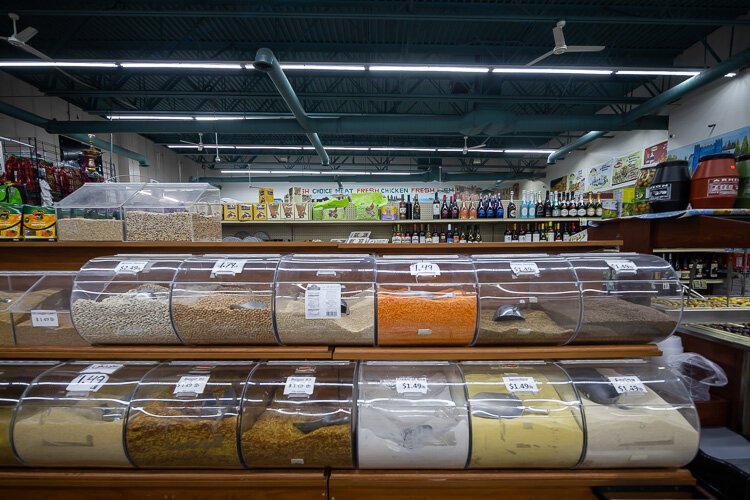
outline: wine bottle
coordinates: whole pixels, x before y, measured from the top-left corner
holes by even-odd
[[[412,210],[412,216],[414,220],[420,220],[421,218],[421,208],[418,195],[415,195],[415,199],[414,204]]]
[[[603,206],[601,200],[601,194],[597,192],[597,199],[595,207],[595,216],[598,217],[602,217],[603,213]]]
[[[550,191],[546,191],[546,198],[544,206],[544,217],[549,218],[553,217],[552,216],[552,204],[550,196]]]
[[[587,217],[594,217],[596,212],[596,207],[594,202],[593,201],[593,196],[592,192],[589,192],[587,204],[586,202],[586,213]]]
[[[433,219],[440,219],[440,203],[438,195],[436,191],[435,196],[435,197],[432,203],[432,211]]]
[[[440,217],[442,219],[449,219],[450,217],[450,211],[449,207],[447,203],[447,196],[443,194],[443,200],[441,208]]]
[[[569,213],[569,203],[570,201],[569,196],[566,192],[566,199],[564,199],[561,205],[560,210],[560,217],[568,217]]]
[[[506,243],[510,243],[512,240],[512,232],[507,224],[506,223],[506,228],[504,234],[504,240],[502,240]]]
[[[402,193],[401,198],[401,199],[399,203],[398,214],[398,219],[401,220],[406,220],[407,218],[407,212],[406,203],[404,197]]]
[[[517,217],[517,213],[516,206],[513,200],[513,192],[511,189],[510,194],[510,200],[508,206],[507,214],[507,218],[514,219]]]
[[[448,228],[446,236],[446,242],[450,244],[454,243],[454,235],[453,233],[451,224],[448,224]]]
[[[495,200],[494,213],[495,218],[502,219],[505,215],[503,206],[502,201],[500,196],[496,196]]]

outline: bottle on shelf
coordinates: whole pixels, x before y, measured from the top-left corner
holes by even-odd
[[[555,237],[555,235],[552,222],[548,222],[546,234],[547,237],[547,241],[552,242],[554,241]]]
[[[394,225],[393,231],[392,234],[391,243],[398,244],[402,243],[401,242],[400,230],[398,225]]]
[[[570,241],[570,232],[568,223],[564,223],[563,225],[562,240],[565,241]]]
[[[556,223],[555,226],[554,241],[562,241],[562,234],[560,226],[560,223]]]
[[[568,218],[576,218],[578,214],[579,206],[576,200],[576,196],[574,192],[570,192],[570,200],[568,210]]]
[[[447,195],[443,195],[443,199],[440,211],[440,218],[443,219],[448,219],[450,214],[446,199],[447,199]]]
[[[402,193],[401,198],[401,199],[399,203],[398,214],[398,219],[401,220],[406,220],[407,218],[407,213],[406,202],[404,198],[404,195]]]
[[[518,231],[517,226],[518,225],[514,224],[511,236],[511,242],[519,242],[520,240],[519,232]]]
[[[446,242],[450,244],[454,243],[454,235],[453,233],[451,224],[448,224],[448,227],[446,235]]]
[[[410,195],[407,195],[406,210],[406,219],[408,220],[412,220],[413,218],[412,214],[413,210],[413,206],[411,200]]]
[[[603,206],[601,200],[601,193],[597,193],[597,199],[595,207],[595,216],[598,217],[602,217],[603,213]]]
[[[468,219],[469,215],[469,207],[465,198],[465,195],[462,195],[461,202],[460,200],[459,207],[459,216],[458,218],[463,220]]]
[[[569,213],[570,200],[569,196],[570,195],[566,193],[566,197],[561,204],[560,209],[560,217],[568,217]]]
[[[555,218],[559,218],[561,215],[561,210],[560,203],[558,199],[558,194],[555,192],[553,192],[552,213],[552,217]]]
[[[412,234],[411,243],[415,244],[420,243],[420,238],[419,231],[416,225],[413,225],[413,229]]]
[[[534,227],[532,234],[532,242],[540,242],[541,240],[541,235],[539,229],[539,225],[535,222]]]
[[[584,197],[583,193],[580,193],[579,198],[578,204],[577,217],[581,218],[586,216],[586,205],[585,207]]]
[[[528,218],[529,214],[528,213],[528,206],[527,191],[523,189],[520,202],[519,204],[520,206],[520,218],[524,219]]]
[[[452,201],[450,209],[450,218],[453,219],[458,219],[459,217],[459,208],[457,200],[457,195],[452,196]]]
[[[541,218],[545,216],[544,213],[544,204],[542,199],[542,195],[541,191],[537,193],[537,200],[535,208],[535,215],[537,218]]]
[[[477,209],[477,218],[482,219],[487,217],[487,213],[486,204],[487,196],[485,195],[482,199],[481,195],[480,197]]]
[[[420,224],[420,230],[418,234],[418,242],[421,243],[426,243],[426,235],[423,224]]]
[[[714,255],[713,253],[709,267],[709,277],[712,278],[718,278],[718,270],[719,266],[718,259],[715,253]]]
[[[506,224],[505,228],[504,237],[503,241],[506,243],[510,243],[512,240],[512,232],[509,226],[509,225]]]
[[[412,218],[415,220],[420,220],[421,218],[421,208],[418,195],[415,195],[415,200],[412,209]]]
[[[407,228],[405,232],[402,233],[402,243],[406,244],[407,243],[411,243],[411,233],[408,228]]]
[[[440,219],[440,202],[439,197],[437,192],[436,191],[435,196],[435,197],[432,203],[432,213],[433,219]]]
[[[593,200],[593,193],[589,192],[588,196],[588,200],[586,204],[586,216],[589,217],[594,217],[596,212],[596,205],[594,201]]]
[[[477,219],[478,217],[478,201],[474,199],[473,195],[470,200],[469,213],[469,219]]]
[[[431,225],[427,224],[425,234],[425,239],[424,243],[432,243],[432,233],[430,229],[430,226]]]
[[[465,227],[462,227],[459,233],[459,243],[467,243],[468,240],[466,232]]]
[[[508,205],[507,214],[507,218],[515,219],[517,216],[517,211],[516,206],[513,200],[513,192],[511,189],[510,194],[510,199]]]
[[[441,227],[439,237],[438,239],[439,243],[447,243],[447,234],[443,227]]]
[[[546,197],[544,205],[544,217],[549,218],[553,217],[552,216],[552,210],[553,210],[550,195],[551,197],[550,190],[546,191]]]
[[[540,242],[544,242],[548,241],[547,235],[547,231],[545,227],[544,223],[542,223],[541,226],[539,233],[540,233]]]
[[[526,242],[527,231],[526,226],[525,224],[521,224],[521,228],[518,233],[518,241],[521,242]]]
[[[505,214],[504,206],[503,206],[501,197],[498,195],[495,196],[493,211],[494,209],[494,217],[500,219],[504,218]]]
[[[477,243],[481,243],[482,241],[482,239],[479,227],[480,226],[476,225],[474,227],[474,242]]]

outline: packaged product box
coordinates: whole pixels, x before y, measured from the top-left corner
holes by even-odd
[[[322,220],[346,220],[346,206],[342,207],[333,207],[323,208],[322,213]]]
[[[264,201],[260,203],[253,204],[253,220],[258,221],[263,221],[267,220],[267,205]]]
[[[618,200],[602,200],[602,218],[614,218],[618,217]]]
[[[239,220],[238,204],[230,203],[223,203],[223,219],[227,221],[235,221]]]
[[[308,220],[310,219],[309,203],[299,202],[301,203],[293,203],[293,216],[295,220]]]
[[[246,204],[242,203],[238,205],[238,221],[252,221],[254,216],[253,205],[248,203]]]
[[[22,229],[23,207],[24,206],[12,204],[0,203],[0,239],[5,240],[18,240],[22,239]]]
[[[380,193],[354,193],[351,197],[355,210],[354,217],[355,220],[380,220],[381,207],[387,206],[388,200]]]
[[[270,203],[274,202],[274,192],[273,188],[265,187],[261,187],[259,190],[259,203]]]
[[[290,220],[294,218],[293,208],[293,204],[289,203],[274,202],[272,203],[268,203],[268,220]]]
[[[23,235],[24,239],[33,240],[47,240],[54,241],[56,238],[56,217],[54,208],[28,205],[23,205]]]

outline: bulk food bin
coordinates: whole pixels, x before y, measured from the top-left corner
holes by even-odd
[[[57,236],[59,241],[125,241],[123,204],[144,187],[146,183],[86,183],[78,189],[55,204],[57,220]]]
[[[11,444],[11,422],[17,404],[24,392],[37,376],[57,365],[57,361],[1,361],[0,366],[0,467],[15,466],[23,465],[14,454]]]
[[[357,437],[358,466],[362,468],[379,469],[412,469],[416,468],[449,469],[462,469],[466,467],[470,446],[470,425],[463,379],[458,364],[447,362],[373,362],[361,362],[359,369]]]
[[[71,297],[73,322],[80,335],[92,344],[180,344],[172,324],[169,305],[170,287],[179,266],[189,255],[123,255],[100,257],[89,260],[78,272]]]
[[[45,273],[39,272],[2,272],[0,275],[0,345],[11,345],[15,344],[11,309],[22,297]]]
[[[222,236],[221,225],[222,210],[219,189],[205,183],[149,183],[123,204],[125,215],[125,235],[127,241],[221,241]]]
[[[583,452],[584,442],[584,431],[579,400],[565,372],[557,366],[540,362],[521,362],[511,363],[489,362],[466,362],[461,364],[468,393],[471,422],[471,452],[469,468],[571,468],[578,464]]]
[[[276,275],[274,292],[275,324],[279,340],[283,344],[371,345],[375,343],[375,261],[370,255],[354,254],[328,255],[310,254],[283,255],[279,263]]]
[[[476,343],[485,345],[492,344],[535,344],[560,345],[570,342],[577,328],[581,305],[580,294],[576,276],[571,265],[559,256],[537,255],[478,255],[472,257],[476,271],[479,294],[479,323]],[[550,311],[557,312],[557,321],[550,316]]]
[[[71,319],[71,309],[70,300],[75,276],[75,272],[45,272],[43,277],[26,292],[10,309],[14,329],[15,341],[17,345],[78,346],[89,344],[76,332]]]
[[[384,256],[376,259],[377,273],[377,319],[378,345],[388,346],[399,345],[468,345],[474,342],[477,319],[477,298],[476,279],[471,259],[457,256]]]
[[[242,392],[247,378],[255,363],[249,362],[199,362],[192,361],[164,363],[153,369],[140,381],[130,404],[125,435],[127,451],[132,462],[138,467],[199,468],[242,468],[237,437]]]
[[[563,254],[572,265],[580,284],[582,296],[582,311],[580,325],[573,343],[580,344],[605,343],[637,343],[658,342],[670,336],[679,324],[679,319],[660,311],[655,304],[658,299],[673,299],[682,306],[682,286],[676,273],[666,261],[653,255],[628,253]],[[576,311],[550,311],[550,316],[558,322],[572,321]]]
[[[90,362],[76,361],[62,364],[48,371],[34,381],[23,396],[18,406],[12,429],[13,446],[20,460],[27,466],[86,467],[132,467],[124,443],[124,432],[128,406],[138,382],[156,364],[149,362]]]
[[[352,444],[355,376],[356,364],[348,361],[293,362],[279,361],[268,361],[260,364],[250,375],[243,400],[240,433],[242,452],[245,464],[250,467],[324,467],[353,468]]]
[[[170,301],[173,322],[178,335],[185,344],[276,344],[276,339],[273,327],[272,306],[273,279],[280,255],[267,254],[259,255],[228,255],[207,255],[188,259],[182,263],[176,275]]]

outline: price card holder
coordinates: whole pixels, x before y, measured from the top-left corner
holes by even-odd
[[[103,373],[81,373],[72,380],[66,387],[66,391],[70,393],[84,393],[97,392],[109,379],[109,374]]]
[[[205,388],[211,376],[195,375],[185,375],[180,378],[175,387],[173,394],[179,397],[201,395],[205,390]]]
[[[292,397],[308,397],[312,395],[314,390],[316,377],[310,376],[289,376],[286,380],[283,394]]]
[[[91,364],[79,373],[97,373],[112,374],[124,366],[123,364],[109,363],[99,363],[95,364]]]
[[[510,267],[513,273],[516,277],[527,276],[538,276],[540,272],[538,266],[535,262],[511,262]]]
[[[410,274],[417,277],[435,277],[440,276],[440,268],[438,264],[429,262],[418,262],[410,265]]]
[[[57,311],[53,310],[32,310],[31,313],[32,327],[59,327],[59,321]]]
[[[630,260],[619,259],[617,260],[606,260],[607,265],[616,273],[618,274],[622,273],[627,274],[635,274],[637,271],[637,266]]]
[[[233,276],[243,271],[247,259],[220,259],[215,262],[211,272],[211,278],[214,278],[220,275],[226,275]]]
[[[503,378],[503,382],[508,392],[515,393],[535,393],[539,392],[538,384],[533,377],[523,376],[508,376]]]
[[[115,274],[127,273],[132,274],[136,274],[143,271],[146,267],[148,265],[148,261],[142,260],[127,260],[118,263],[114,270]]]
[[[428,386],[426,377],[400,377],[396,379],[396,390],[398,394],[427,394]]]
[[[647,389],[641,380],[636,376],[615,376],[607,378],[619,394],[636,393],[647,393]]]

